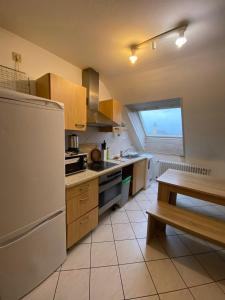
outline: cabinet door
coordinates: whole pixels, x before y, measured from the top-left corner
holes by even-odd
[[[97,226],[98,222],[98,208],[96,208],[92,210],[72,223],[67,225],[67,248],[69,248],[73,245]]]
[[[122,106],[120,102],[114,99],[110,99],[108,100],[104,100],[99,102],[99,111],[101,112],[109,118],[115,122],[119,125],[121,124],[122,120]]]
[[[146,159],[139,161],[135,163],[134,162],[133,171],[133,176],[132,191],[132,195],[134,195],[135,194],[145,186],[146,172]]]
[[[120,125],[122,122],[122,106],[120,102],[116,100],[114,100],[113,103],[114,119],[115,122]]]
[[[50,89],[51,93],[50,96],[52,100],[56,100],[64,103],[65,121],[65,129],[76,130],[82,130],[80,131],[86,130],[86,90],[84,87],[76,85],[73,83],[58,76],[54,74],[50,74]]]
[[[67,189],[66,194],[66,200],[67,220],[67,224],[71,223],[92,209],[98,206],[98,179],[93,180],[74,187]]]
[[[86,94],[86,88],[75,84],[74,83],[64,79],[61,77],[51,73],[49,73],[36,80],[36,90],[38,96],[61,102],[64,104],[65,125],[65,129],[78,130],[82,131],[86,130],[87,117]]]

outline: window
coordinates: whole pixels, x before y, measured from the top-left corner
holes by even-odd
[[[183,136],[182,127],[182,119],[181,108],[164,108],[160,109],[156,109],[139,111],[140,120],[141,120],[146,136],[165,137],[181,137]]]

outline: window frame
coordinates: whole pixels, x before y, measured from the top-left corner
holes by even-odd
[[[183,112],[182,105],[175,107],[162,107],[150,109],[141,110],[137,111],[140,121],[141,124],[144,132],[145,133],[145,137],[159,138],[163,139],[162,138],[174,139],[175,138],[179,139],[179,138],[184,140],[183,116]],[[180,108],[181,112],[181,120],[182,134],[181,136],[171,135],[148,135],[145,128],[142,116],[141,115],[141,111],[148,111],[159,110],[168,109],[172,109],[174,108]]]

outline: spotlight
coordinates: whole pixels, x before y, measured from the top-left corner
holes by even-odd
[[[138,58],[136,54],[136,49],[135,48],[131,48],[131,55],[129,57],[130,62],[133,64],[135,64],[135,62],[136,62]]]
[[[175,43],[178,48],[181,48],[187,41],[187,39],[184,35],[184,31],[183,31],[179,33],[179,37],[176,39]]]

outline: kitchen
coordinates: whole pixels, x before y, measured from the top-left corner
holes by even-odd
[[[111,1],[100,3],[76,1],[66,6],[55,2],[52,17],[47,12],[53,9],[50,2],[40,5],[23,1],[18,4],[11,2],[1,1],[0,41],[1,133],[1,179],[0,284],[0,299],[208,299],[224,299],[225,266],[223,240],[219,235],[220,247],[209,231],[210,240],[206,241],[203,234],[195,236],[196,227],[191,233],[179,224],[167,223],[165,236],[152,240],[147,237],[147,228],[157,213],[149,208],[159,200],[158,185],[162,187],[168,179],[163,175],[168,169],[200,176],[208,183],[208,177],[224,181],[224,100],[224,67],[221,63],[224,58],[224,2],[219,0],[212,3],[179,2],[153,3],[144,0],[139,3],[118,3]],[[178,193],[176,201],[177,207],[224,221],[224,208],[222,200],[215,202],[185,194]],[[183,42],[186,37],[187,43],[182,47],[174,43],[178,35]],[[219,199],[223,197],[222,188],[216,191]],[[118,23],[113,20],[114,13],[118,18]]]

